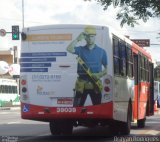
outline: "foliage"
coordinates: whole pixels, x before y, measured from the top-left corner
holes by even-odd
[[[117,12],[117,19],[122,21],[121,22],[120,24],[122,27],[125,23],[126,24],[130,26],[134,27],[135,24],[139,24],[138,23],[137,21],[141,19],[145,22],[147,22],[148,19],[152,17],[160,17],[160,0],[94,0],[96,1],[100,4],[102,5],[104,10],[107,10],[108,7],[112,5],[116,8],[118,8],[119,6],[120,10],[118,14]],[[90,0],[84,0],[87,1],[92,1]]]

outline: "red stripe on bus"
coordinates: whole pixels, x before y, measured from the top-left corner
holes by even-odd
[[[75,107],[60,107],[58,108],[76,108],[76,112],[57,112],[57,109],[58,107],[54,107],[41,106],[29,104],[25,104],[21,103],[21,117],[24,119],[44,120],[47,120],[59,118],[63,119],[64,118],[81,119],[86,118],[84,119],[91,118],[108,119],[113,119],[113,103],[111,102],[107,103],[105,103],[98,105],[93,106]],[[27,112],[23,111],[25,105],[29,106]],[[45,110],[49,109],[48,110],[48,111]],[[85,110],[84,111],[84,112],[81,111]]]

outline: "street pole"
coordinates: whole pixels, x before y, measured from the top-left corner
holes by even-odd
[[[24,0],[22,0],[22,26],[24,29]]]

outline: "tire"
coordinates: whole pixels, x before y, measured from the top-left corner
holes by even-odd
[[[116,136],[120,134],[119,123],[115,121],[116,122],[112,122],[109,126],[109,128],[111,135],[112,136]]]
[[[61,131],[57,124],[53,122],[50,122],[49,125],[51,134],[54,136],[59,136],[61,133]]]
[[[49,127],[50,125],[50,131],[53,136],[61,136],[59,135],[63,136],[68,135],[72,135],[73,128],[73,124],[72,121],[66,120],[56,120],[51,122],[50,121]]]
[[[142,119],[141,119],[137,121],[137,127],[140,128],[144,128],[145,126],[145,124],[146,118]]]
[[[123,135],[129,135],[130,133],[131,126],[132,112],[131,105],[130,103],[128,107],[127,118],[127,122],[120,122],[120,133]]]

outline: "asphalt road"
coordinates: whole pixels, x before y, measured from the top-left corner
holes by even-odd
[[[20,115],[20,111],[18,107],[18,109],[4,110],[0,110],[0,141],[7,142],[16,142],[20,141],[25,142],[35,141],[39,142],[44,141],[44,142],[57,141],[63,142],[64,141],[78,141],[78,142],[82,141],[83,142],[88,141],[97,142],[102,141],[100,142],[113,141],[122,141],[123,136],[116,136],[114,137],[110,136],[108,127],[102,128],[103,127],[93,128],[78,127],[74,128],[73,135],[72,137],[55,137],[51,136],[48,123],[21,119]],[[131,133],[128,137],[149,137],[156,138],[153,140],[159,142],[160,140],[160,112],[158,115],[158,113],[151,117],[148,117],[146,123],[146,127],[142,129],[138,129],[133,123],[132,126]]]

